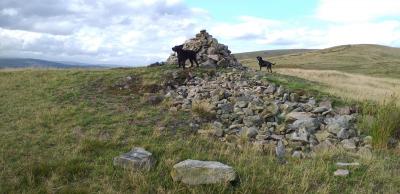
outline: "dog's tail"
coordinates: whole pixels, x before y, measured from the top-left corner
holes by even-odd
[[[277,63],[272,63],[270,64],[275,65]]]

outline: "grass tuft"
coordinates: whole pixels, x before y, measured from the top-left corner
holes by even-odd
[[[214,107],[207,101],[196,101],[198,102],[193,102],[192,109],[193,113],[197,116],[203,119],[210,120],[214,119],[216,116],[216,112],[215,114]]]
[[[397,98],[392,98],[387,101],[379,104],[371,103],[364,103],[362,110],[362,114],[359,126],[367,131],[373,138],[373,143],[374,147],[379,148],[387,148],[389,140],[392,137],[398,136],[400,131],[400,107],[397,102]]]

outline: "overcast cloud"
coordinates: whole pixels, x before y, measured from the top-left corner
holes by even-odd
[[[0,56],[25,57],[31,57],[55,60],[127,65],[143,65],[165,59],[171,51],[172,46],[181,43],[188,38],[192,37],[201,29],[205,28],[222,42],[230,46],[232,52],[252,51],[262,49],[285,48],[320,48],[342,44],[359,43],[371,43],[400,46],[400,3],[396,0],[377,0],[321,0],[313,16],[309,16],[309,20],[324,23],[319,26],[313,25],[303,20],[283,21],[247,16],[239,16],[235,23],[226,23],[222,21],[214,21],[206,10],[190,7],[180,0],[32,0],[28,1],[18,0],[1,0],[0,5]]]

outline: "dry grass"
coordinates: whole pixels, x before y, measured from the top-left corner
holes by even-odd
[[[336,96],[340,96],[346,99],[361,101],[366,100],[371,100],[377,102],[382,102],[386,100],[390,97],[400,97],[400,80],[391,78],[381,78],[373,77],[362,75],[346,73],[330,70],[314,70],[292,69],[288,69],[278,69],[276,70],[278,73],[298,77],[319,83],[328,86],[322,89],[331,94]]]
[[[214,108],[208,101],[202,100],[204,101],[197,101],[193,102],[192,109],[193,113],[197,116],[204,119],[208,120],[212,120],[216,115],[215,111],[213,110]]]

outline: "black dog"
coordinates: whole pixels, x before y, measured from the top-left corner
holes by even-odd
[[[271,73],[272,73],[272,65],[276,65],[275,64],[268,61],[263,60],[262,57],[258,56],[256,57],[259,63],[260,70],[260,72],[262,67],[267,67],[267,71]]]
[[[185,64],[188,59],[190,60],[191,66],[192,68],[193,66],[193,60],[196,64],[198,68],[199,66],[199,65],[197,61],[197,53],[196,51],[188,50],[184,50],[183,47],[185,45],[179,45],[172,48],[173,51],[177,52],[178,63],[178,67],[183,67],[183,69],[185,68]]]

